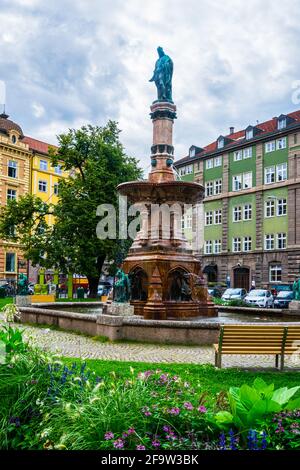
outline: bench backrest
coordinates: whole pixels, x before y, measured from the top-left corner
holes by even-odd
[[[221,327],[219,339],[219,351],[237,353],[241,353],[244,351],[255,352],[276,353],[281,354],[284,346],[288,332],[288,328],[280,325],[264,325],[259,324],[255,325],[225,325]]]
[[[292,325],[294,326],[288,326],[288,330],[285,345],[285,353],[288,354],[292,354],[296,352],[300,355],[300,326],[296,326]]]

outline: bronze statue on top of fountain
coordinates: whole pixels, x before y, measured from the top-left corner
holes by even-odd
[[[150,82],[154,81],[157,88],[158,101],[167,101],[172,102],[172,83],[173,67],[173,63],[170,57],[165,54],[162,47],[158,47],[157,50],[159,58],[156,62],[155,67],[152,78],[149,80]]]

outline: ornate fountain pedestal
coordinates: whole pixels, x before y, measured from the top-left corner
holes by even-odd
[[[173,170],[174,150],[172,143],[173,122],[176,117],[176,107],[172,101],[155,101],[151,107],[151,118],[153,122],[153,144],[151,148],[151,171],[147,181],[137,181],[124,183],[118,186],[118,190],[122,195],[126,196],[131,204],[139,204],[142,220],[141,228],[136,237],[123,264],[123,269],[131,277],[132,291],[132,303],[136,315],[143,315],[145,319],[153,319],[186,318],[202,316],[217,316],[217,309],[213,303],[209,301],[202,274],[200,263],[190,248],[182,230],[182,219],[186,205],[195,205],[202,202],[204,191],[203,186],[192,182],[177,181]]]

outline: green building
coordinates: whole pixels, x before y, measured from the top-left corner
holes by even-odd
[[[201,246],[199,246],[203,271],[207,274],[208,281],[218,284],[229,282],[232,287],[271,287],[282,284],[292,283],[295,277],[300,275],[300,110],[247,128],[236,133],[232,127],[228,136],[220,136],[214,143],[202,148],[192,145],[189,150],[189,155],[175,162],[175,167],[181,179],[201,183],[205,189],[203,224],[201,222]]]

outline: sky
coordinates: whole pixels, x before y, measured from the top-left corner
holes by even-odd
[[[150,149],[152,142],[152,125],[149,117],[150,105],[156,97],[155,84],[149,83],[157,58],[157,47],[161,45],[174,62],[173,95],[178,117],[174,125],[174,142],[176,159],[186,156],[191,145],[202,147],[213,141],[220,135],[228,135],[230,125],[238,130],[279,115],[300,109],[300,102],[297,91],[300,87],[300,2],[296,0],[191,0],[44,0],[0,0],[0,79],[6,86],[6,110],[12,120],[20,124],[25,134],[50,143],[56,144],[56,135],[86,124],[103,126],[109,118],[118,121],[121,131],[121,139],[127,154],[138,158],[146,172],[150,162]]]

